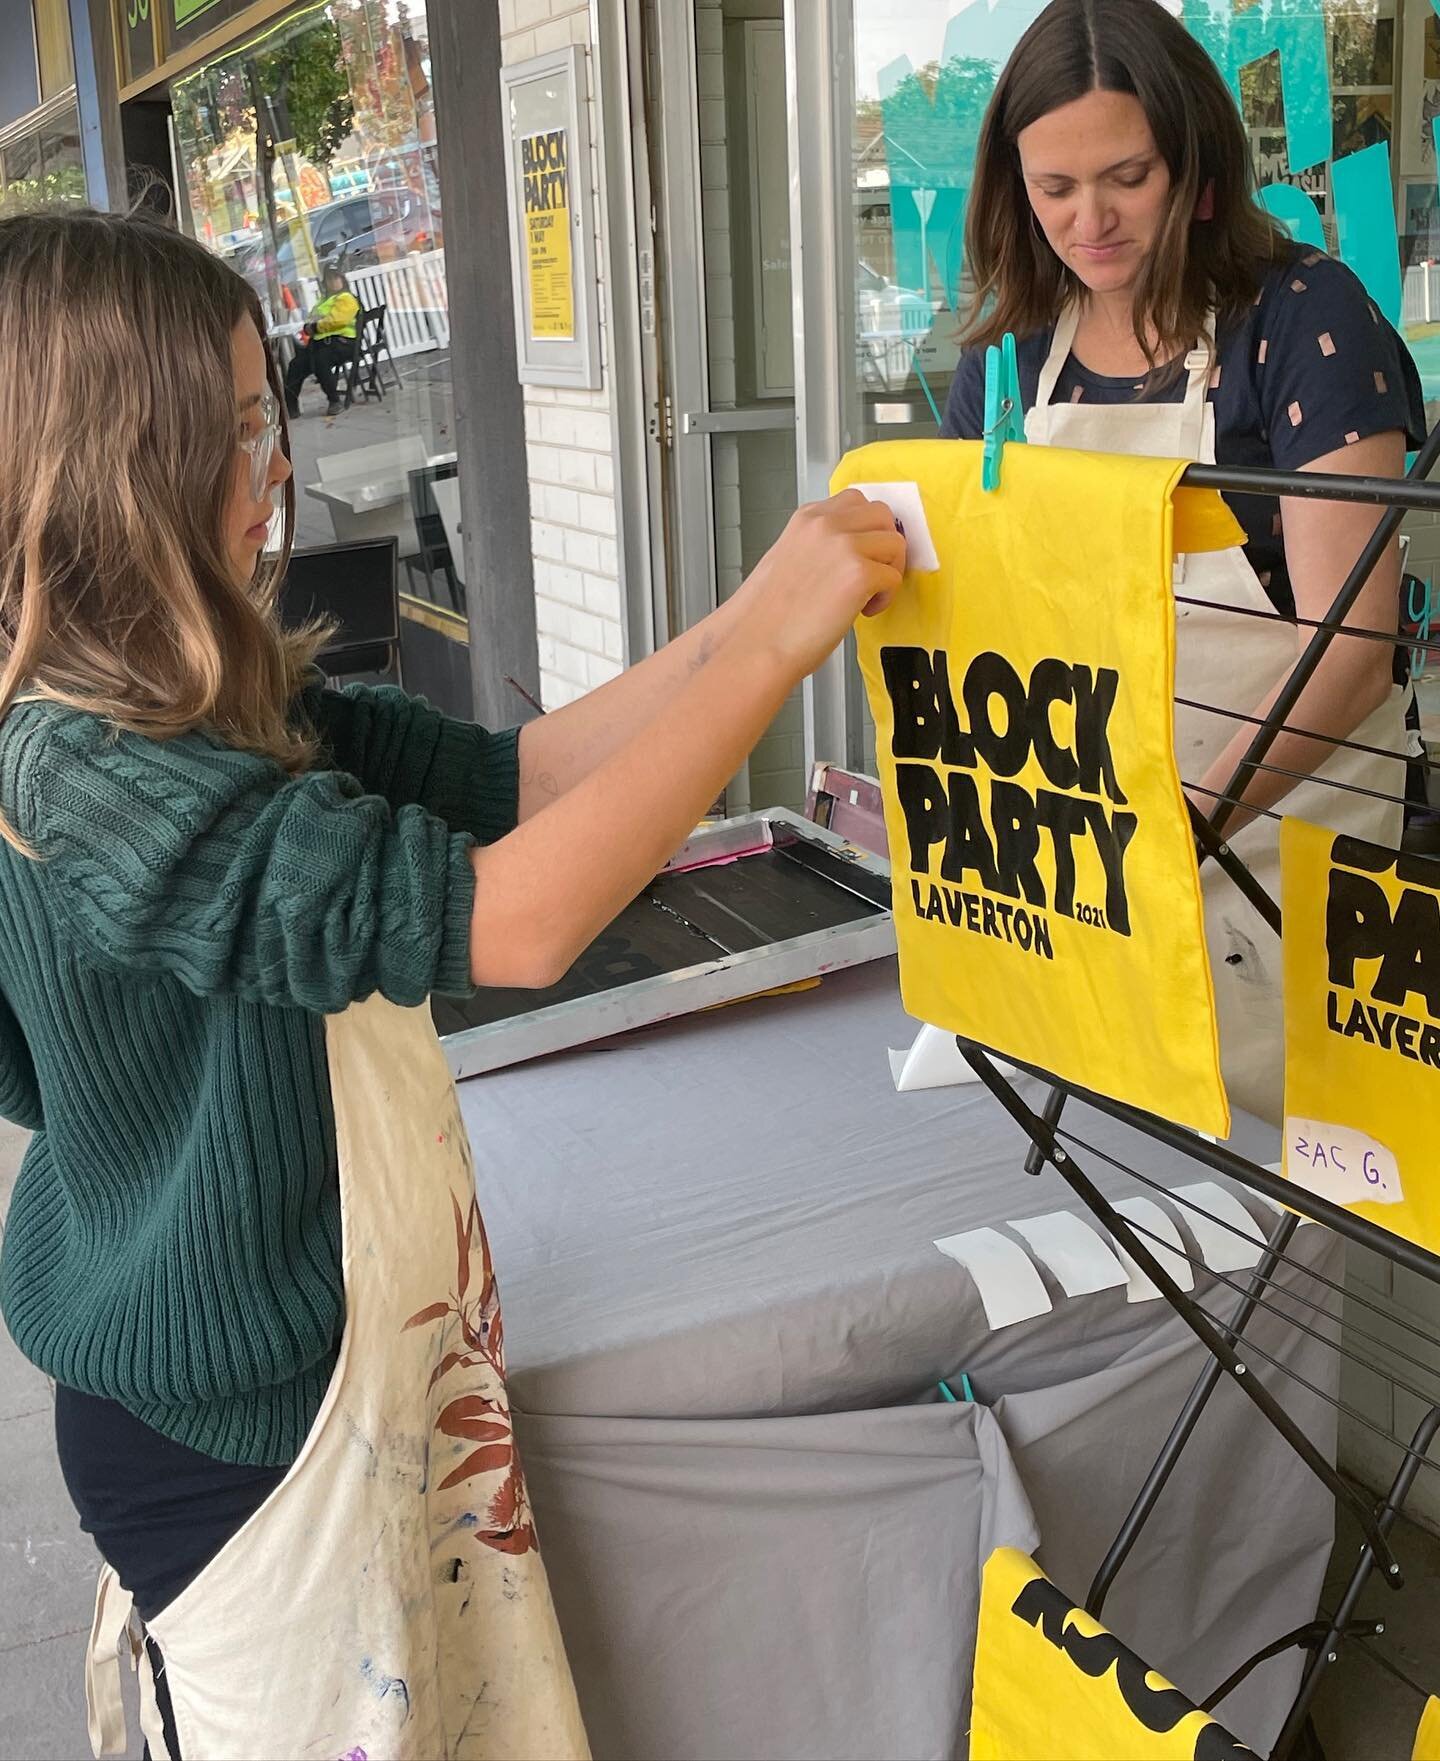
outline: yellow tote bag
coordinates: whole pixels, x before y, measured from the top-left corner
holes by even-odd
[[[1412,1761],[1440,1761],[1440,1699],[1430,1695],[1423,1709],[1412,1751]]]
[[[1292,1181],[1435,1253],[1440,1253],[1440,1179],[1437,1175],[1435,1124],[1440,1115],[1440,862],[1377,847],[1289,817],[1281,827],[1281,859],[1286,1065],[1285,1173]]]
[[[1174,617],[1171,577],[1175,552],[1228,548],[1244,536],[1217,494],[1176,489],[1184,464],[1029,446],[1007,447],[999,491],[982,491],[980,443],[924,441],[870,445],[843,458],[831,487],[916,485],[939,568],[911,575],[892,608],[856,628],[875,731],[892,869],[902,994],[911,1015],[1102,1094],[1220,1137],[1229,1133],[1194,847],[1173,751]],[[912,556],[924,556],[924,534],[906,530]]]
[[[998,1549],[983,1570],[976,1646],[969,1753],[972,1761],[1178,1761],[1234,1761],[1254,1754],[1116,1639],[1046,1579],[1030,1559],[1013,1549]]]

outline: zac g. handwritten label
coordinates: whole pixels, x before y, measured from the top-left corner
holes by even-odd
[[[1382,1143],[1358,1129],[1292,1116],[1286,1118],[1285,1173],[1291,1181],[1337,1204],[1350,1205],[1355,1203],[1398,1204],[1405,1200],[1396,1156]]]
[[[1440,862],[1364,842],[1290,816],[1281,825],[1286,1117],[1285,1172],[1291,1180],[1343,1205],[1370,1212],[1370,1221],[1435,1253],[1440,1252],[1440,1188],[1433,1179],[1436,1107],[1440,1099]]]

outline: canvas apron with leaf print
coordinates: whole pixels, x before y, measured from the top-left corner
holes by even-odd
[[[1277,613],[1241,547],[1182,557],[1177,565],[1175,750],[1184,782],[1198,784],[1244,723],[1293,667],[1301,647],[1299,628]],[[1281,942],[1213,861],[1201,871],[1226,1088],[1233,1103],[1277,1125],[1284,1109]],[[1210,398],[1212,351],[1207,337],[1186,359],[1186,389],[1181,403],[1132,402],[1119,405],[1051,401],[1077,330],[1077,310],[1072,306],[1061,316],[1026,425],[1028,441],[1095,452],[1216,462],[1215,412]],[[1278,812],[1388,846],[1400,840],[1405,773],[1404,691],[1397,687],[1347,738],[1371,753],[1341,749],[1278,803]],[[1278,904],[1280,894],[1279,823],[1263,816],[1239,830],[1228,843]]]
[[[147,1626],[162,1654],[182,1761],[575,1761],[589,1754],[513,1442],[504,1371],[501,1315],[458,1100],[427,1009],[400,1009],[375,996],[326,1021],[342,1203],[346,1323],[336,1370],[312,1430],[284,1482],[193,1582]],[[116,1647],[124,1631],[137,1638],[127,1599],[108,1569],[102,1574],[87,1688],[96,1754],[124,1744]],[[141,1653],[143,1724],[155,1761],[167,1753]]]

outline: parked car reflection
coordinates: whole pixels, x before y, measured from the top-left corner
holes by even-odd
[[[295,298],[302,279],[317,279],[324,267],[334,263],[348,270],[373,267],[412,253],[438,248],[443,236],[438,207],[415,199],[409,191],[382,190],[350,197],[318,207],[283,224],[278,249],[271,255],[263,239],[238,253],[233,264],[262,300],[267,299],[272,279]]]

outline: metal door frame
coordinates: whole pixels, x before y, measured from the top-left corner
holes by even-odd
[[[863,439],[861,396],[853,358],[855,329],[853,216],[849,146],[854,97],[852,0],[786,0],[785,34],[790,155],[792,283],[795,334],[797,482],[801,501],[826,497],[831,473],[840,457]],[[824,760],[859,771],[865,763],[861,684],[852,638],[848,638],[806,685],[804,726],[807,769]]]
[[[709,410],[708,351],[694,0],[657,0],[653,8],[656,85],[664,100],[651,108],[651,122],[659,131],[654,198],[659,221],[655,271],[666,296],[662,354],[666,369],[651,433],[664,455],[669,492],[669,541],[665,548],[668,575],[666,639],[692,627],[715,609],[717,602],[713,491],[708,430],[696,421]],[[693,444],[676,444],[682,438],[699,437]]]
[[[664,457],[670,492],[669,592],[657,591],[657,643],[693,625],[715,608],[717,597],[712,461],[708,435],[795,426],[797,499],[823,499],[837,459],[863,438],[861,397],[853,360],[855,321],[849,141],[854,89],[851,0],[786,0],[784,12],[795,382],[795,408],[713,410],[710,405],[695,23],[692,0],[655,0],[656,83],[664,99],[650,111],[658,135],[653,195],[664,262],[655,268],[667,297],[664,328],[665,382],[651,426]],[[861,683],[849,639],[804,688],[804,732],[807,769],[820,759],[859,769],[864,761]],[[669,606],[665,624],[659,625],[661,603]]]
[[[663,498],[660,461],[651,454],[646,417],[658,375],[654,257],[654,218],[650,190],[649,141],[645,112],[641,0],[590,0],[592,59],[590,87],[595,107],[601,204],[606,226],[602,356],[612,401],[612,461],[627,666],[645,658],[666,639]]]

